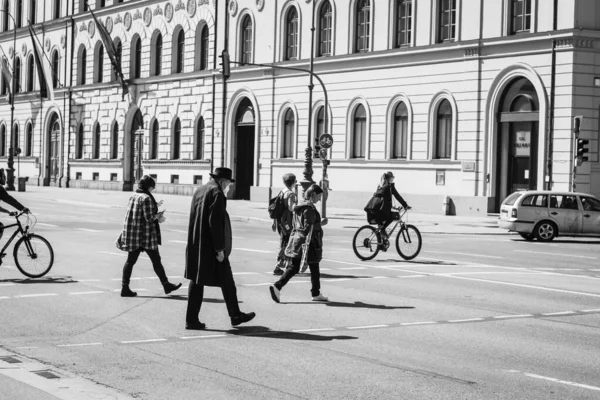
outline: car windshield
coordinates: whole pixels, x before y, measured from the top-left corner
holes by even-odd
[[[504,205],[513,206],[516,201],[522,194],[523,193],[517,192],[516,192],[512,194],[505,199],[502,204]]]

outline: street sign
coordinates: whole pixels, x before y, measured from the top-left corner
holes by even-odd
[[[319,153],[319,158],[322,160],[326,160],[327,158],[327,149],[322,148]]]
[[[332,147],[333,142],[333,138],[331,134],[325,133],[319,137],[319,144],[320,144],[322,148],[327,149],[331,147]]]

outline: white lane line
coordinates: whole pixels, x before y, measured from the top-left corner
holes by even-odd
[[[186,233],[187,235],[188,231],[181,230],[171,229],[166,229],[166,231],[174,232],[179,233]]]
[[[348,267],[344,268],[338,268],[338,270],[364,270],[368,268],[365,267]]]
[[[449,275],[448,276],[444,275],[444,277],[447,277],[455,279],[459,279],[476,281],[509,286],[522,287],[541,290],[557,292],[571,294],[587,296],[592,297],[599,297],[600,299],[600,294],[591,293],[575,291],[560,289],[531,285],[513,283],[497,281],[477,278],[472,278],[459,276]]]
[[[446,322],[453,323],[469,322],[476,321],[481,321],[485,319],[483,318],[472,318],[470,319],[463,319],[453,320],[449,320]]]
[[[124,252],[120,253],[112,252],[105,252],[101,251],[97,253],[104,254],[106,254],[116,256],[127,257],[128,255],[128,254]]]
[[[256,284],[241,284],[238,286],[245,286],[249,287],[256,286],[268,286],[274,284],[272,283],[258,283]],[[293,283],[294,281],[290,282],[288,283]],[[304,282],[303,280],[302,282]]]
[[[426,277],[426,275],[408,275],[404,276],[397,276],[397,278],[411,278]]]
[[[439,254],[446,254],[461,255],[475,257],[487,258],[498,259],[502,259],[505,257],[484,255],[471,253],[453,252],[440,251],[424,250],[425,252]]]
[[[266,243],[280,244],[280,241],[266,241]]]
[[[333,331],[336,329],[332,328],[312,328],[314,329],[310,329],[292,330],[291,332],[299,333],[306,332],[310,332],[329,331]]]
[[[573,311],[563,311],[565,312],[560,312],[544,313],[540,314],[545,316],[562,315],[575,314],[575,312]]]
[[[535,254],[540,254],[552,256],[572,257],[573,258],[593,259],[593,260],[597,259],[596,257],[582,256],[575,255],[571,254],[553,253],[545,252],[539,252],[527,250],[513,250],[516,252],[528,253]]]
[[[95,233],[102,232],[102,230],[98,230],[85,228],[75,228],[78,230],[87,232],[91,232]]]
[[[515,373],[520,373],[528,377],[548,381],[555,383],[561,384],[595,391],[600,391],[600,387],[584,384],[569,381],[561,380],[561,379],[544,376],[531,373],[523,372],[515,370],[508,370],[504,372]]]
[[[255,272],[235,272],[233,273],[234,277],[236,275],[259,275],[259,273]]]
[[[102,345],[102,343],[96,342],[94,343],[88,343],[70,344],[64,344],[58,345],[55,347],[76,347],[93,346]]]
[[[12,283],[2,283],[1,282],[0,287],[10,286],[14,286],[16,284]]]
[[[8,299],[11,297],[7,296],[0,296],[0,300],[3,299]]]
[[[533,317],[533,315],[531,314],[524,314],[520,315],[511,315],[495,316],[491,318],[499,319],[518,318],[522,318]]]
[[[185,340],[194,339],[201,339],[210,338],[221,337],[225,337],[228,335],[224,334],[219,334],[215,335],[207,335],[191,336],[187,336],[181,337],[179,338]]]
[[[403,326],[418,325],[423,325],[436,324],[439,322],[435,321],[424,321],[420,322],[415,322],[401,323],[399,324]]]
[[[23,295],[13,296],[16,298],[26,298],[43,297],[54,296],[58,296],[58,294],[54,293],[44,293],[42,294],[33,294]]]
[[[592,313],[596,312],[600,312],[600,309],[588,309],[586,310],[581,310],[581,312]]]
[[[168,242],[182,244],[187,244],[187,241],[175,240],[168,240]]]
[[[98,279],[74,279],[78,282],[99,282],[102,280]]]
[[[159,338],[157,339],[138,340],[128,341],[120,341],[120,343],[125,344],[145,343],[149,343],[167,341],[167,339],[163,338]]]
[[[389,325],[371,325],[369,326],[363,326],[347,327],[347,329],[352,330],[364,329],[379,328],[389,327]]]
[[[107,292],[101,291],[88,291],[86,292],[72,292],[67,294],[72,295],[80,295],[97,294],[103,294]]]
[[[42,223],[38,222],[35,224],[39,226],[54,227],[58,227],[58,225],[49,224],[47,223]]]
[[[253,249],[241,248],[234,248],[233,250],[245,251],[252,252],[263,253],[267,254],[270,253],[274,253],[273,251],[269,251]]]

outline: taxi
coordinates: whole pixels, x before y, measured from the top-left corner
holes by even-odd
[[[559,235],[564,236],[600,236],[600,200],[591,194],[570,192],[546,191],[518,191],[508,196],[502,203],[498,223],[499,228],[519,233],[526,240],[537,240],[547,242],[552,240]]]

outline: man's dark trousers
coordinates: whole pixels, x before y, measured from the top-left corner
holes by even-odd
[[[239,316],[241,312],[239,307],[236,288],[229,260],[225,259],[222,263],[217,263],[217,277],[221,287],[223,295],[228,311],[229,317],[234,317]],[[188,292],[188,304],[186,316],[186,322],[189,324],[199,321],[199,315],[203,299],[204,289],[204,285],[198,284],[192,280],[189,285]]]

